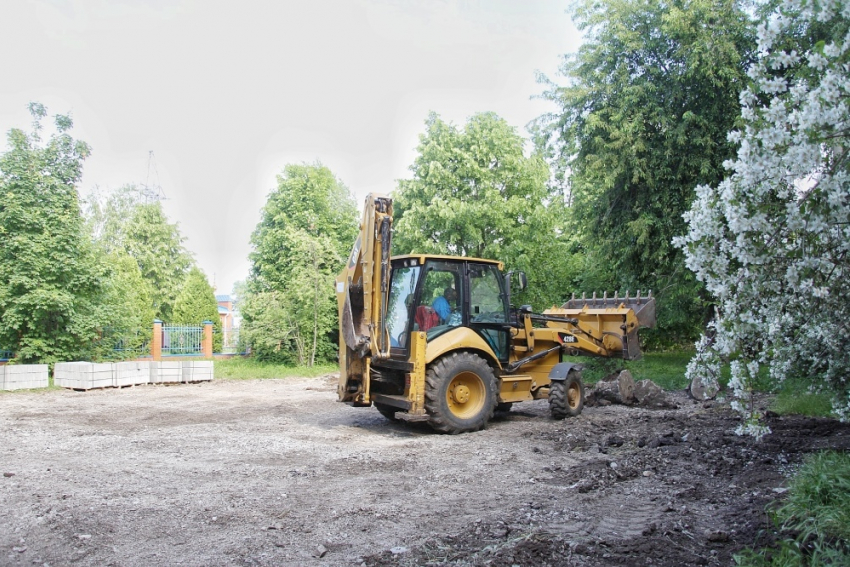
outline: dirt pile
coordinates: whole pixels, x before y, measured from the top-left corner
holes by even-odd
[[[785,492],[784,484],[806,454],[825,448],[850,450],[850,425],[826,419],[772,416],[769,424],[774,432],[759,443],[733,434],[739,419],[727,408],[710,403],[698,405],[678,395],[686,410],[654,414],[634,410],[614,416],[597,416],[583,421],[577,420],[542,436],[547,442],[540,450],[554,455],[579,453],[589,458],[574,466],[549,468],[539,494],[506,518],[476,524],[457,534],[433,540],[401,558],[385,552],[366,559],[367,566],[440,564],[493,566],[534,565],[606,566],[611,565],[731,565],[732,554],[747,546],[771,544],[766,506]]]
[[[599,381],[588,391],[585,402],[588,407],[618,404],[655,409],[676,409],[676,404],[672,402],[662,388],[649,379],[645,379],[635,382],[631,372],[627,370],[621,370]]]

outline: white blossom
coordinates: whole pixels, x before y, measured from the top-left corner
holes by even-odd
[[[792,50],[790,53],[783,51],[777,52],[770,61],[771,68],[775,70],[786,68],[796,64],[799,62],[800,58],[796,51]]]
[[[785,0],[758,30],[759,60],[747,70],[753,84],[740,93],[742,126],[728,135],[730,142],[738,144],[737,158],[723,163],[730,175],[716,187],[698,186],[692,209],[684,215],[689,233],[673,240],[685,252],[686,265],[716,298],[716,317],[696,346],[698,351],[686,370],[690,379],[717,380],[722,359],[730,362],[733,405],[744,417],[738,433],[759,436],[768,433],[751,401],[755,381],[763,364],[772,379],[779,381],[789,376],[818,379],[817,383],[840,394],[835,404],[836,415],[850,419],[850,351],[845,344],[850,335],[850,167],[846,156],[850,155],[850,111],[850,63],[844,61],[850,48],[850,33],[816,46],[799,44],[796,49],[772,50],[775,44],[786,46],[795,38],[808,37],[806,29],[817,21],[819,29],[846,29],[850,14],[850,0]]]

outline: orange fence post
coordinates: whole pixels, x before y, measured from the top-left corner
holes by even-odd
[[[213,323],[210,321],[204,321],[203,340],[202,346],[203,354],[204,358],[212,358],[213,354]]]
[[[160,361],[162,356],[162,321],[155,318],[154,322],[152,339],[151,344],[151,354],[154,361]]]

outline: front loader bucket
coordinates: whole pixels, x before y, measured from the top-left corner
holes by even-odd
[[[608,297],[607,292],[598,298],[595,293],[589,298],[583,296],[577,299],[574,294],[558,311],[561,316],[576,318],[578,327],[598,341],[609,353],[620,352],[624,360],[638,360],[641,355],[638,336],[638,329],[644,327],[654,327],[656,323],[655,301],[650,292],[643,297],[639,290],[636,296],[630,296],[629,292],[622,298],[616,291],[613,297]]]
[[[640,327],[649,328],[654,327],[656,323],[656,312],[655,299],[651,296],[644,298],[638,298],[638,302],[632,305],[632,307],[638,320]]]
[[[656,314],[655,299],[650,292],[642,297],[639,289],[636,296],[630,297],[627,290],[625,297],[620,297],[616,291],[613,297],[608,297],[607,292],[599,299],[595,292],[591,298],[586,298],[583,293],[581,298],[576,298],[575,294],[563,305],[562,309],[580,310],[611,309],[631,309],[634,313],[640,327],[650,328],[656,325]]]

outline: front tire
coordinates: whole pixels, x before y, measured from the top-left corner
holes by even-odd
[[[559,420],[568,417],[575,417],[581,414],[585,400],[585,393],[580,373],[575,370],[570,370],[565,380],[561,381],[553,381],[550,385],[549,400],[550,412],[553,418]]]
[[[429,425],[438,432],[453,434],[482,430],[493,415],[497,401],[495,376],[490,366],[479,356],[469,353],[453,353],[432,364],[426,375],[425,406],[430,418]]]

